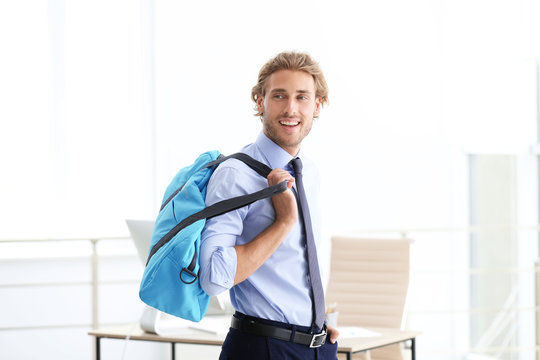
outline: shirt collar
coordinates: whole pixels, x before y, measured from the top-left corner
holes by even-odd
[[[268,164],[272,169],[277,168],[284,169],[288,170],[293,168],[289,164],[294,157],[266,136],[262,130],[255,142],[258,147],[263,155],[266,159]],[[298,155],[300,155],[300,151]]]

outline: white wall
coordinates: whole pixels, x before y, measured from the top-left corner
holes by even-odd
[[[328,188],[354,189],[347,197],[327,195],[328,208],[347,208],[347,203],[356,203],[355,228],[444,225],[464,222],[453,208],[456,196],[462,196],[461,166],[468,151],[521,152],[535,141],[534,56],[539,56],[538,25],[532,14],[539,8],[536,1],[467,2],[443,1],[322,2],[279,1],[269,4],[237,1],[193,3],[173,1],[110,1],[99,3],[51,0],[48,7],[41,2],[27,0],[16,4],[2,3],[2,73],[1,154],[5,174],[1,180],[3,237],[101,232],[123,233],[125,216],[153,216],[155,204],[173,173],[203,150],[218,149],[228,154],[254,139],[260,128],[248,97],[259,67],[272,55],[287,48],[308,51],[321,63],[330,86],[330,106],[324,110],[305,146],[319,162]],[[352,227],[349,215],[329,215],[329,225],[335,228]],[[26,227],[26,202],[31,202],[41,216],[33,219],[40,226]]]

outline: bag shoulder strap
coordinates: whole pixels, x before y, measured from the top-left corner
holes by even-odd
[[[147,265],[153,255],[183,229],[197,221],[204,219],[208,219],[240,208],[259,200],[264,199],[283,192],[287,189],[288,180],[250,194],[238,196],[233,198],[224,200],[207,207],[198,212],[187,217],[175,226],[154,245],[151,250],[147,260]],[[272,169],[266,165],[254,159],[249,155],[242,153],[237,153],[227,156],[220,155],[217,159],[206,164],[202,169],[217,165],[231,158],[237,159],[243,162],[262,176],[266,178]],[[181,188],[173,194],[176,195]]]
[[[265,164],[259,161],[254,159],[250,156],[244,153],[235,153],[228,156],[221,155],[215,160],[209,163],[203,167],[203,169],[209,167],[220,164],[228,159],[233,158],[239,160],[243,162],[260,175],[265,178],[267,178],[272,169]]]
[[[267,178],[272,169],[265,164],[252,158],[252,157],[244,153],[235,153],[227,156],[220,154],[217,159],[207,163],[206,165],[199,169],[199,171],[214,166],[216,166],[227,160],[231,158],[237,159],[243,162],[260,175],[265,178]],[[183,184],[170,195],[162,204],[159,211],[162,211],[165,207],[183,188],[185,184]]]
[[[147,266],[151,257],[163,246],[168,242],[183,229],[196,222],[203,219],[208,219],[248,205],[256,201],[270,197],[283,192],[287,189],[287,180],[253,193],[236,197],[229,199],[223,200],[207,207],[189,216],[184,219],[174,227],[153,246],[148,257]],[[195,264],[192,262],[193,268]]]

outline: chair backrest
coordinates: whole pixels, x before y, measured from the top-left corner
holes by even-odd
[[[370,239],[347,237],[332,237],[331,267],[330,280],[326,297],[327,304],[337,303],[339,314],[339,325],[346,326],[401,328],[403,324],[405,303],[409,284],[410,254],[411,239]]]
[[[332,237],[331,269],[330,279],[326,296],[326,304],[337,303],[338,319],[338,326],[357,326],[369,328],[401,328],[404,324],[405,307],[409,283],[410,257],[411,239],[373,239],[346,237]],[[372,359],[381,358],[398,359],[397,355],[378,357],[374,351],[372,355]]]

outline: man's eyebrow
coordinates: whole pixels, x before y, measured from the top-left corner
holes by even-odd
[[[283,92],[285,93],[288,91],[285,89],[281,88],[271,89],[270,93],[274,93],[278,92],[279,93]],[[296,90],[295,93],[310,94],[313,92],[309,90]]]

